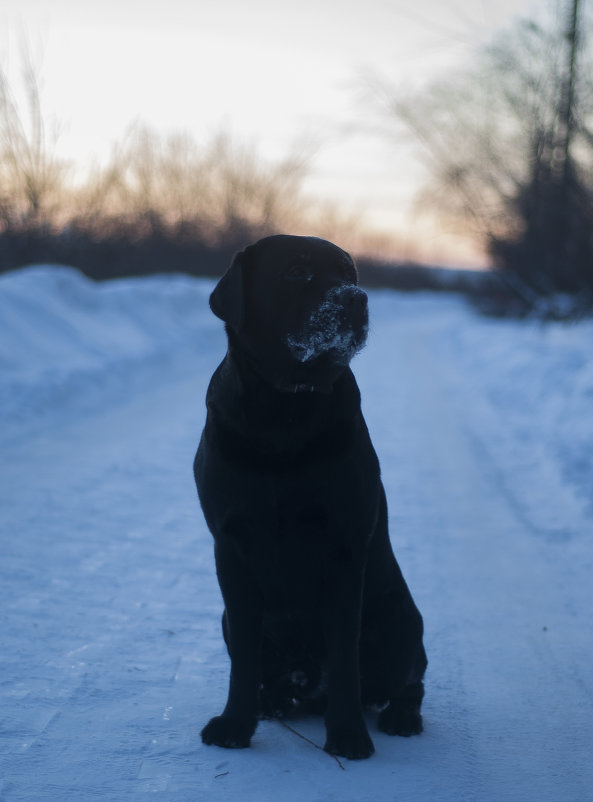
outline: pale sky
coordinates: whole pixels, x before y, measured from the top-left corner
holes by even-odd
[[[421,235],[413,202],[424,176],[413,146],[363,133],[373,112],[360,100],[358,89],[364,72],[374,72],[403,87],[418,86],[470,61],[478,45],[515,17],[541,5],[530,0],[389,0],[201,0],[104,0],[92,3],[76,0],[2,0],[0,7],[0,62],[11,75],[18,67],[19,42],[23,32],[42,71],[44,110],[61,121],[60,153],[79,163],[108,157],[112,144],[135,122],[146,123],[163,133],[183,130],[204,143],[221,130],[229,131],[237,141],[254,144],[263,157],[280,158],[299,140],[317,143],[304,192],[336,202],[343,211],[357,213],[370,227],[407,233],[411,241]],[[473,251],[464,252],[463,243],[433,232],[425,246],[440,261],[466,262],[479,259]]]

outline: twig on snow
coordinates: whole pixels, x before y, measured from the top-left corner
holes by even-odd
[[[278,723],[300,738],[316,748],[321,751],[326,751],[323,748],[310,739],[299,732],[291,726],[284,721],[280,719],[275,719]],[[340,768],[345,771],[345,767],[337,756],[333,755],[332,756],[337,763]]]

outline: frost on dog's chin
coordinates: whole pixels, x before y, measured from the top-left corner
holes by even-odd
[[[312,332],[302,338],[287,337],[287,343],[292,356],[302,363],[309,363],[331,350],[335,353],[340,361],[348,362],[362,346],[357,341],[353,331],[341,332],[335,332],[332,336],[328,336],[327,332]]]
[[[358,335],[354,330],[342,327],[342,307],[334,302],[330,297],[322,304],[315,311],[299,335],[289,335],[286,340],[291,355],[301,363],[308,363],[331,351],[335,354],[338,361],[347,364],[363,346],[366,339],[367,329],[366,325]]]

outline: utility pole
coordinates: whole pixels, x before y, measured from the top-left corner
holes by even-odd
[[[552,194],[544,200],[544,218],[548,218],[551,236],[550,247],[542,257],[547,263],[547,271],[561,285],[567,281],[572,284],[578,281],[578,260],[580,217],[579,181],[572,158],[572,147],[576,125],[575,105],[578,101],[576,93],[580,31],[579,22],[580,0],[567,0],[566,10],[565,47],[565,57],[558,104],[556,130],[552,138],[552,149],[550,162],[548,166]]]
[[[580,35],[579,37],[580,26],[579,22],[580,0],[573,0],[569,9],[569,18],[566,32],[567,50],[567,60],[560,112],[560,124],[562,141],[561,146],[563,154],[563,171],[562,180],[567,186],[571,177],[571,147],[575,126],[575,116],[573,112],[575,101],[575,88],[577,72],[577,61]]]

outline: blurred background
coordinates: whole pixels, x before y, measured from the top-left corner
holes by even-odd
[[[279,231],[324,236],[351,250],[374,283],[390,282],[396,274],[421,283],[435,281],[434,268],[497,269],[506,290],[526,306],[559,293],[574,299],[570,309],[590,307],[593,288],[593,116],[592,11],[588,0],[501,0],[494,4],[472,0],[420,0],[412,5],[402,0],[302,0],[297,5],[267,0],[205,2],[106,0],[99,5],[66,0],[4,0],[0,12],[0,271],[39,261],[74,265],[93,278],[177,271],[213,275],[223,271],[233,251],[259,236]]]

